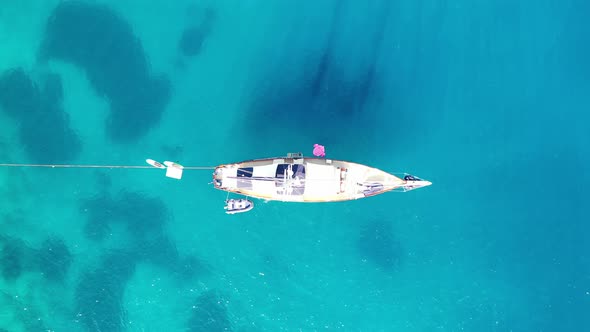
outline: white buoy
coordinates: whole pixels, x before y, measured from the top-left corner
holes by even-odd
[[[172,178],[177,179],[181,179],[184,167],[182,165],[169,161],[164,161],[164,165],[167,167],[166,170],[166,176]]]

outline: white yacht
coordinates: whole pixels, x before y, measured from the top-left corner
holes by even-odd
[[[300,153],[289,153],[287,157],[259,159],[217,166],[213,174],[213,183],[215,188],[229,192],[270,201],[274,200],[286,202],[328,202],[352,200],[376,195],[390,191],[407,191],[431,185],[431,183],[409,174],[397,176],[375,168],[352,162],[313,157],[305,157]]]

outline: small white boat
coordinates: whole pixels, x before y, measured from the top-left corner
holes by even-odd
[[[161,163],[152,159],[146,159],[146,162],[150,165],[156,168],[163,169],[167,168]]]
[[[229,199],[225,201],[226,205],[223,209],[225,209],[227,214],[233,214],[247,212],[251,210],[252,210],[254,205],[252,201],[245,199]]]

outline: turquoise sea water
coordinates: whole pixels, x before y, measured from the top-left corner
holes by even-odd
[[[230,216],[223,214],[225,193],[212,189],[210,171],[186,171],[182,181],[167,179],[158,170],[116,170],[0,168],[0,331],[590,331],[590,228],[588,224],[590,117],[590,2],[579,0],[551,1],[466,0],[334,1],[27,1],[1,2],[0,8],[0,163],[55,163],[141,165],[146,157],[177,160],[185,165],[208,166],[301,151],[310,156],[314,142],[325,144],[328,158],[352,160],[393,172],[410,172],[433,182],[434,186],[402,194],[392,193],[347,203],[303,204],[256,201],[252,213]]]

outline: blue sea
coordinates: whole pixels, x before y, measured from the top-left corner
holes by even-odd
[[[227,193],[213,189],[210,170],[186,170],[181,181],[165,177],[163,170],[114,168],[39,168],[0,166],[0,331],[541,331],[590,331],[590,174],[590,2],[584,0],[540,1],[478,0],[373,0],[272,1],[236,0],[114,1],[5,0],[0,3],[0,164],[146,165],[144,159],[171,160],[187,166],[209,166],[300,152],[310,156],[315,142],[326,146],[327,158],[353,161],[391,172],[408,172],[433,182],[432,186],[404,193],[389,193],[351,202],[312,204],[255,201],[254,211],[228,216],[223,208]]]

